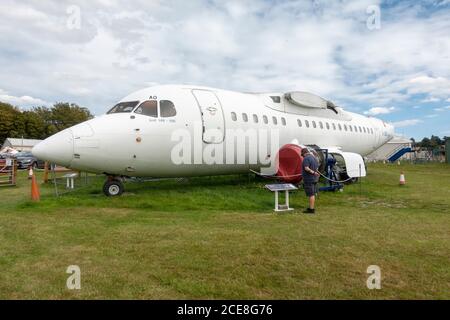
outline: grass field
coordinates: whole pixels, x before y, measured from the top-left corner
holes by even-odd
[[[450,166],[445,164],[395,165],[370,164],[368,174],[361,184],[346,186],[343,193],[321,193],[316,216],[301,214],[307,199],[301,191],[291,195],[291,205],[297,210],[288,214],[273,214],[273,194],[263,188],[266,181],[240,176],[195,178],[180,182],[174,180],[126,184],[127,191],[121,198],[107,198],[102,195],[100,181],[89,186],[58,198],[54,197],[52,185],[41,185],[42,200],[38,203],[30,203],[30,183],[22,171],[17,187],[0,189],[0,299],[120,299],[177,299],[182,298],[233,299],[323,299],[328,298],[349,299],[450,299]],[[66,267],[77,264],[81,269],[81,290],[67,290],[66,285]],[[366,286],[368,265],[379,265],[382,275],[382,290],[369,290]],[[398,185],[400,171],[405,171],[407,186]]]

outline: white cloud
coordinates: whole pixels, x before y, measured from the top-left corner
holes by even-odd
[[[373,116],[383,114],[387,114],[391,113],[396,110],[395,109],[394,107],[374,107],[370,109],[369,110],[364,112],[364,114]]]
[[[438,98],[434,97],[431,97],[421,100],[422,103],[427,103],[438,102],[441,100]]]
[[[444,98],[450,95],[450,79],[442,77],[434,77],[423,75],[421,76],[415,77],[409,80],[409,86],[407,86],[408,92],[412,94],[418,94],[423,93],[432,95],[432,97],[428,98],[428,101],[433,102],[441,100],[438,97]]]
[[[405,120],[394,122],[393,121],[392,125],[397,128],[403,127],[407,127],[416,125],[422,122],[422,120],[418,119],[407,119],[409,120]]]
[[[435,111],[442,112],[448,110],[450,110],[450,106],[444,106],[446,107],[434,108]]]
[[[11,104],[15,106],[23,107],[34,106],[38,106],[49,105],[49,103],[41,99],[25,95],[23,96],[14,96],[9,94],[5,91],[1,89],[0,90],[0,100],[1,102],[5,102]]]

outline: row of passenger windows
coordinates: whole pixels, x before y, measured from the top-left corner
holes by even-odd
[[[244,122],[248,122],[249,120],[248,116],[246,113],[242,113],[242,119]],[[231,112],[231,117],[233,121],[237,121],[237,115],[235,112]],[[253,122],[255,123],[259,123],[259,119],[257,115],[255,114],[253,114]],[[265,123],[263,124],[268,124],[269,122],[269,120],[267,116],[265,115],[263,115],[262,120]],[[278,118],[274,116],[273,115],[272,120],[273,124],[276,125],[278,124]],[[286,119],[283,117],[281,117],[281,124],[285,126],[286,124]]]
[[[176,109],[172,101],[166,100],[159,100],[159,113],[158,110],[158,100],[148,100],[141,103],[134,111],[134,113],[157,118],[158,114],[162,117],[172,117],[176,115]],[[111,110],[107,112],[108,114],[117,113],[128,113],[132,112],[135,107],[139,104],[139,101],[133,101],[129,102],[123,102],[116,105]]]
[[[314,121],[304,120],[304,124],[301,119],[297,119],[297,123],[299,127],[303,127],[303,123],[306,128],[317,128],[331,130],[331,129],[336,130],[342,131],[357,132],[365,133],[374,134],[373,128],[366,127],[362,126],[350,125],[345,124],[341,125],[339,122],[338,124],[331,122],[332,123],[319,121],[318,122]],[[246,113],[242,113],[242,120],[247,123],[250,119]],[[253,114],[252,118],[254,123],[259,123],[259,118],[257,114]],[[268,125],[269,121],[267,116],[263,114],[262,119],[263,123]],[[231,113],[231,118],[233,121],[237,121],[237,114],[234,112]],[[274,116],[272,118],[272,123],[277,126],[278,123],[278,118]],[[286,126],[286,119],[283,117],[281,117],[281,124]]]

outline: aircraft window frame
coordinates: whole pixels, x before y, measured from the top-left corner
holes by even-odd
[[[361,132],[362,134],[362,130],[361,126],[358,126],[360,134]]]
[[[345,123],[344,125],[344,131],[349,131],[347,129],[347,125]]]
[[[242,119],[244,122],[248,122],[248,115],[246,113],[242,113]]]
[[[255,114],[253,114],[253,119],[254,123],[259,123],[259,120],[257,115]]]
[[[310,127],[309,122],[308,120],[305,120],[305,124],[308,129]]]
[[[366,129],[367,128],[363,127],[363,132],[366,133]]]
[[[283,117],[281,117],[281,122],[283,126],[286,126],[286,119]]]
[[[272,121],[274,125],[278,125],[278,122],[277,117],[273,116],[272,119]]]
[[[268,124],[268,117],[265,115],[263,115],[263,120],[264,124]]]
[[[342,127],[340,123],[338,125],[339,131],[342,131]]]
[[[231,117],[232,121],[237,121],[237,114],[235,112],[231,112]]]
[[[158,100],[145,100],[136,107],[133,113],[140,115],[146,116],[154,118],[158,118],[159,116]],[[154,109],[156,112],[156,114],[147,114],[141,111],[142,112],[137,111],[142,108],[143,108],[143,106],[149,102],[153,103],[154,101],[155,105]]]
[[[118,103],[109,110],[106,114],[124,113],[131,113],[140,103],[140,101],[124,101],[126,102],[122,102]],[[131,107],[131,105],[127,107],[132,108],[128,111],[116,111],[114,110],[120,106],[120,105],[124,105],[126,104],[130,104],[134,105]]]
[[[177,115],[177,111],[174,103],[170,100],[161,99],[163,100],[159,100],[159,114],[161,118],[167,118],[174,117]]]
[[[336,131],[337,129],[335,123],[332,123],[333,130]]]
[[[302,121],[299,119],[297,119],[297,123],[299,127],[302,127]]]
[[[313,128],[316,128],[317,126],[315,121],[313,120],[312,122]]]
[[[349,125],[349,131],[352,132],[353,132],[353,130],[352,125]]]
[[[330,126],[328,122],[326,122],[325,125],[326,125],[326,129],[329,130],[330,130]]]
[[[323,125],[322,121],[319,121],[319,125],[320,129],[323,129],[324,128]]]

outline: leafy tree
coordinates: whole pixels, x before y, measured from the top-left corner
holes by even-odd
[[[441,139],[437,136],[432,135],[429,139],[428,137],[423,138],[421,142],[416,142],[416,146],[421,148],[430,150],[435,149],[440,146],[444,145],[447,138],[449,137],[443,137],[445,138]]]
[[[92,118],[93,116],[87,108],[81,107],[76,104],[70,103],[58,103],[53,106],[51,113],[51,123],[55,126],[58,131],[65,129]]]
[[[442,140],[437,136],[432,135],[430,141],[430,146],[431,148],[435,148],[443,144]]]
[[[45,106],[35,107],[27,111],[23,111],[7,103],[0,103],[0,145],[8,137],[20,137],[34,139],[44,139],[62,130],[87,120],[93,117],[89,110],[72,103],[57,103],[50,108]]]
[[[7,103],[0,102],[0,144],[9,136],[13,134],[20,133],[21,127],[19,123],[18,119],[20,115],[20,110],[17,108]]]

